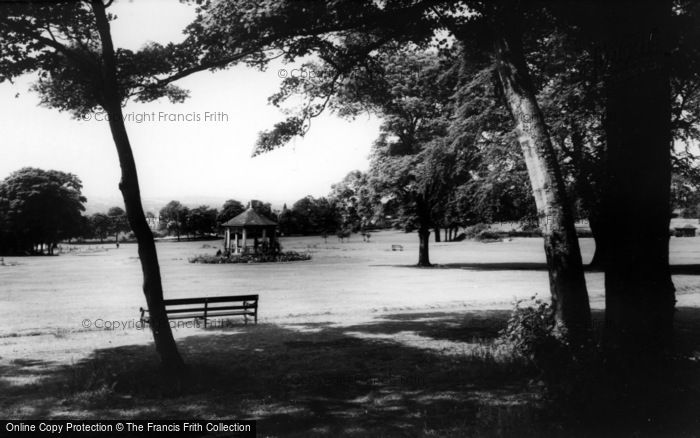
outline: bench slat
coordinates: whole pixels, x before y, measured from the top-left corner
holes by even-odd
[[[241,310],[254,309],[257,305],[249,305],[247,306],[232,306],[210,307],[207,308],[207,313],[211,313],[216,311],[229,310]],[[166,308],[166,313],[169,314],[185,313],[192,312],[198,312],[203,313],[205,309],[204,307],[198,307],[196,308],[186,308],[182,309],[178,308],[174,309],[170,308]]]
[[[244,316],[242,315],[254,316],[256,312],[246,311],[238,311],[236,312],[228,312],[218,313],[208,314],[208,318],[220,316],[232,316],[239,315]]]
[[[185,314],[172,315],[167,319],[186,319],[203,318],[203,313],[199,313]],[[229,313],[213,314],[208,314],[208,318],[219,316],[244,316],[242,315],[254,316],[254,312],[227,312]],[[145,319],[149,319],[148,317]]]
[[[242,296],[200,297],[194,298],[172,299],[167,299],[163,301],[166,306],[171,305],[199,304],[205,302],[212,303],[224,302],[241,301],[258,301],[258,295],[244,295]]]
[[[257,304],[255,305],[250,305],[230,306],[208,307],[208,308],[207,312],[210,313],[219,311],[238,310],[246,310],[253,309],[257,308]]]

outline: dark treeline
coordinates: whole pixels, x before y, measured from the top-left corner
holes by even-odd
[[[59,243],[93,241],[102,243],[109,242],[132,241],[134,235],[123,207],[115,206],[104,212],[85,214],[85,204],[87,200],[82,194],[82,182],[76,175],[55,170],[45,170],[27,167],[14,172],[0,182],[0,255],[20,255],[53,254]],[[222,224],[246,210],[241,201],[227,200],[220,210],[204,205],[190,209],[174,199],[161,209],[157,215],[151,212],[146,213],[146,218],[151,229],[160,236],[168,235],[191,238],[214,237],[220,234]],[[270,203],[252,199],[249,205],[259,214],[277,221],[279,212],[273,211]],[[300,222],[309,223],[305,217]]]
[[[0,182],[0,254],[5,255],[53,254],[59,242],[83,241],[116,242],[134,239],[124,208],[117,206],[111,207],[106,211],[84,215],[86,198],[81,195],[82,183],[76,175],[54,170],[45,170],[34,168],[22,168]],[[295,202],[290,210],[286,205],[280,210],[273,210],[270,203],[252,199],[248,205],[261,215],[279,223],[281,234],[289,235],[333,234],[346,231],[357,232],[368,227],[377,227],[372,210],[360,191],[366,188],[355,184],[353,178],[361,177],[360,172],[353,172],[334,188],[334,192],[328,198],[307,196]],[[218,209],[203,205],[193,208],[188,207],[176,200],[171,201],[159,210],[157,215],[151,212],[146,213],[146,218],[151,228],[159,235],[192,238],[213,237],[221,234],[221,225],[243,212],[246,208],[242,202],[230,198]]]

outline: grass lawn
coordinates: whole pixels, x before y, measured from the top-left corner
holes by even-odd
[[[498,243],[459,242],[430,244],[432,268],[417,268],[417,235],[388,231],[374,234],[369,244],[357,236],[342,244],[334,237],[283,238],[284,250],[310,251],[312,261],[275,264],[191,265],[186,259],[197,254],[214,254],[221,242],[161,242],[158,246],[166,298],[257,293],[260,297],[260,324],[244,326],[237,320],[210,328],[177,328],[174,333],[193,375],[181,388],[167,384],[160,375],[150,332],[134,328],[139,306],[145,306],[135,245],[95,245],[55,257],[6,258],[0,273],[0,418],[135,418],[257,419],[260,436],[573,436],[577,430],[598,430],[588,416],[557,412],[542,395],[536,371],[492,341],[506,321],[513,299],[549,294],[541,239],[518,238]],[[631,432],[642,430],[662,436],[697,436],[698,370],[692,366],[700,357],[700,238],[671,239],[674,281],[678,290],[678,332],[687,365],[684,399],[674,392],[673,399],[658,402],[673,407],[673,414],[647,417],[640,411],[639,424],[619,425]],[[603,273],[589,271],[586,275],[597,324],[603,305]],[[581,239],[585,262],[592,258],[592,239]],[[106,321],[126,327],[113,330],[100,329]],[[392,243],[403,245],[404,251],[390,251]]]

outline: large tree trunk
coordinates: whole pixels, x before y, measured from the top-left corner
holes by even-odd
[[[426,196],[416,196],[415,200],[416,208],[416,218],[418,223],[419,245],[419,255],[418,266],[424,267],[428,267],[432,266],[429,257],[429,248],[430,224],[432,223],[431,210],[427,205]],[[436,232],[439,236],[439,227],[435,226]]]
[[[619,365],[636,369],[654,364],[672,349],[673,321],[675,294],[669,267],[670,183],[671,179],[670,149],[672,145],[670,87],[668,58],[671,28],[668,24],[671,14],[671,2],[667,0],[611,2],[608,33],[612,56],[607,57],[608,67],[605,80],[606,98],[607,169],[608,175],[604,204],[609,261],[605,267],[606,307],[605,324],[605,342],[608,358]]]
[[[128,220],[138,242],[138,252],[144,279],[143,288],[150,314],[150,324],[156,348],[166,369],[176,373],[182,372],[185,367],[176,345],[164,307],[161,277],[154,239],[145,217],[141,201],[138,179],[135,162],[122,115],[121,100],[118,89],[114,51],[110,30],[102,0],[93,0],[92,4],[102,44],[102,57],[103,61],[101,74],[103,81],[100,99],[102,105],[109,116],[109,124],[120,162],[122,176],[119,186],[123,196]]]
[[[544,245],[549,272],[550,293],[557,323],[561,333],[577,345],[587,343],[591,334],[591,316],[581,256],[571,208],[566,197],[563,180],[543,116],[536,100],[536,96],[525,60],[520,35],[517,30],[517,23],[504,20],[495,39],[495,54],[498,73],[505,98],[516,123],[516,128],[533,190],[540,224],[544,239]]]
[[[419,236],[419,257],[418,266],[424,267],[428,267],[432,266],[429,259],[429,243],[430,229],[427,227],[421,227],[418,232]]]

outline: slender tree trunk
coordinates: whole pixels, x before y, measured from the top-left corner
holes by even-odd
[[[115,56],[109,25],[102,0],[93,0],[92,5],[102,45],[102,90],[101,103],[108,115],[111,132],[118,153],[122,175],[119,187],[124,199],[128,221],[137,239],[139,256],[144,279],[143,288],[150,314],[150,325],[154,338],[155,345],[164,366],[167,370],[177,373],[184,371],[185,366],[177,348],[164,307],[161,277],[154,239],[145,217],[141,201],[137,172],[132,150],[123,120],[121,105],[121,97],[118,90]]]
[[[608,40],[617,48],[617,55],[609,56],[605,80],[606,98],[607,170],[608,176],[604,198],[605,232],[609,262],[605,264],[606,308],[604,337],[607,355],[610,361],[627,369],[647,369],[672,350],[675,294],[669,267],[670,186],[671,176],[670,152],[672,146],[669,56],[671,3],[667,0],[611,3]]]
[[[435,242],[439,243],[440,241],[441,243],[440,229],[439,225],[434,227]]]
[[[418,232],[419,236],[419,255],[418,266],[427,267],[432,266],[429,259],[429,242],[430,228],[421,226]]]
[[[607,259],[607,242],[603,237],[605,224],[602,212],[602,196],[600,188],[603,183],[604,170],[602,162],[596,161],[592,162],[586,155],[584,151],[584,135],[573,120],[569,124],[573,152],[572,157],[574,161],[576,191],[588,213],[589,224],[595,243],[594,254],[589,266],[599,269],[602,269]],[[598,148],[603,149],[603,145],[598,145]]]
[[[549,272],[550,292],[556,320],[561,333],[577,345],[588,342],[591,334],[591,316],[580,250],[571,208],[566,197],[563,180],[544,118],[536,100],[535,92],[524,57],[521,39],[517,29],[517,24],[506,19],[500,26],[500,33],[495,40],[495,54],[498,73],[506,101],[515,120],[516,128],[532,186],[537,207],[540,227],[543,233],[545,250]]]

